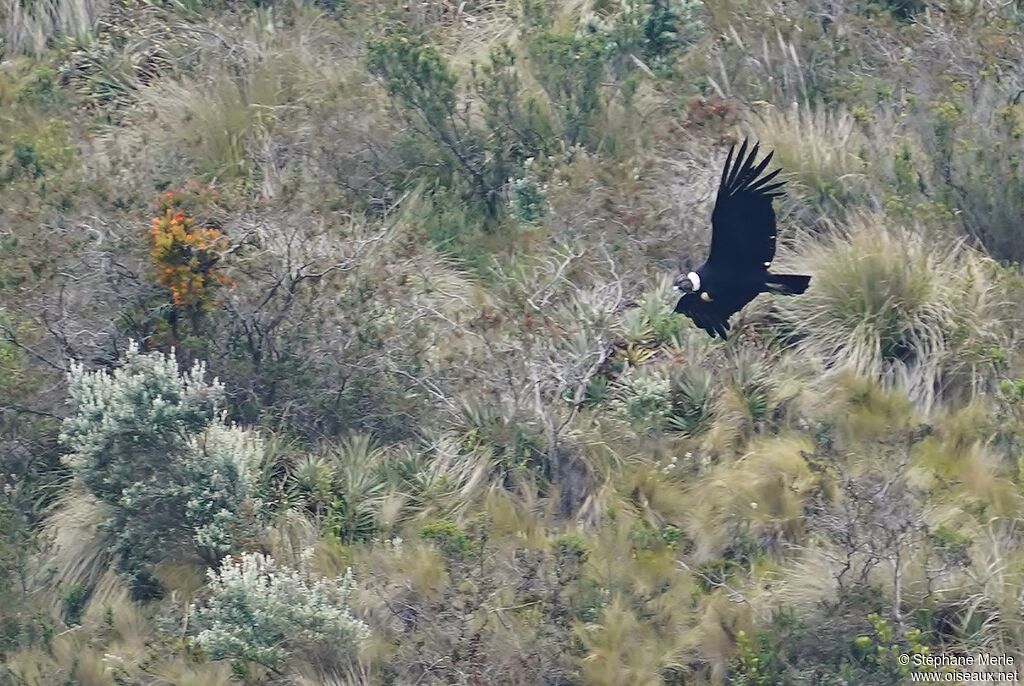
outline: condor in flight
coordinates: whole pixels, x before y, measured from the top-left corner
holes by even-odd
[[[759,144],[755,144],[748,154],[745,139],[734,159],[735,145],[731,148],[725,164],[712,216],[712,236],[709,256],[704,264],[695,271],[679,275],[674,282],[675,289],[683,294],[676,304],[674,312],[686,315],[713,338],[717,335],[726,340],[730,317],[761,293],[774,293],[784,295],[799,295],[808,288],[810,276],[772,274],[768,272],[776,251],[776,220],[772,205],[772,199],[783,194],[781,188],[785,182],[770,183],[782,169],[761,176],[773,156],[771,152],[755,166]]]

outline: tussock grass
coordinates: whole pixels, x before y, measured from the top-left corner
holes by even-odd
[[[781,29],[786,22],[768,3],[755,3],[748,10],[751,22],[734,22],[722,17],[732,17],[733,8],[713,2],[707,4],[708,13],[727,39],[713,57],[713,68],[709,69],[708,81],[719,96],[746,100],[752,104],[768,102],[781,103],[809,103],[816,100],[813,85],[808,82],[815,75],[808,68],[807,60],[813,57],[807,45],[792,33],[785,35]]]
[[[98,18],[109,5],[108,0],[1,0],[0,5],[0,25],[3,29],[0,33],[0,56],[24,54],[39,56],[53,41],[62,37],[83,38],[92,30]]]
[[[810,442],[803,439],[781,438],[754,447],[752,453],[740,460],[735,466],[734,482],[742,485],[738,490],[733,507],[745,515],[754,526],[755,533],[760,528],[769,537],[777,531],[790,540],[796,540],[801,532],[803,514],[807,495],[816,487],[816,479],[801,454],[811,449]]]
[[[698,673],[705,683],[718,683],[727,677],[729,664],[736,655],[735,635],[744,627],[750,626],[750,608],[744,603],[736,602],[736,597],[731,593],[719,591],[706,598],[702,604],[696,621],[686,636],[683,644],[691,655],[694,651],[697,656],[687,658],[703,667]]]
[[[962,607],[961,622],[966,634],[980,644],[1001,650],[1020,645],[1024,635],[1024,621],[1022,611],[1022,598],[1017,590],[1024,581],[1021,575],[1021,564],[1024,560],[1018,547],[1013,544],[1014,526],[1007,522],[994,522],[988,526],[983,534],[977,538],[972,555],[973,562],[967,576],[970,580],[969,593],[961,602]]]
[[[948,442],[930,439],[921,443],[915,456],[918,474],[923,484],[938,491],[940,485],[946,484],[949,500],[965,512],[971,510],[971,503],[996,517],[1012,520],[1019,515],[1024,504],[1013,478],[1015,470],[1007,465],[1004,457],[988,446],[986,441],[977,440],[962,446],[956,446]],[[937,494],[936,499],[943,497]]]
[[[801,298],[781,299],[776,303],[781,316],[799,338],[797,348],[834,370],[847,369],[905,387],[913,399],[927,407],[944,394],[973,389],[985,374],[984,367],[962,353],[971,348],[998,344],[1004,334],[997,291],[986,259],[959,242],[935,244],[916,233],[890,226],[883,217],[863,215],[853,218],[849,226],[822,240],[805,238],[791,266],[813,276],[811,289]]]
[[[257,67],[240,83],[227,72],[213,74],[206,83],[198,84],[192,80],[150,88],[142,92],[141,101],[155,113],[156,131],[163,131],[166,147],[179,145],[207,178],[242,177],[250,172],[248,151],[258,131],[272,129],[285,109],[292,107],[293,100],[288,91],[295,85],[293,72],[285,65],[271,62],[263,67]]]
[[[51,541],[43,559],[43,566],[53,571],[46,584],[54,589],[78,587],[102,603],[107,595],[118,593],[118,583],[111,569],[113,559],[109,551],[112,540],[111,535],[100,528],[109,516],[107,506],[94,498],[83,490],[73,489],[57,502],[44,524],[44,535]]]
[[[89,636],[83,630],[58,637],[54,641],[50,653],[42,658],[34,667],[41,674],[49,673],[37,683],[42,684],[62,673],[66,674],[83,686],[106,686],[111,682],[114,670],[104,655],[89,645]]]
[[[772,610],[782,607],[792,610],[800,617],[809,620],[828,621],[828,614],[823,608],[837,600],[839,588],[836,578],[842,565],[842,553],[823,541],[816,541],[814,547],[790,551],[790,559],[770,574],[764,575],[770,583],[759,586],[747,595],[760,616],[769,615]]]
[[[825,415],[838,429],[840,439],[856,444],[872,440],[883,441],[887,438],[910,430],[920,419],[905,389],[884,384],[880,378],[860,375],[848,370],[840,373],[832,382],[830,396],[825,406]]]
[[[271,556],[283,563],[297,568],[306,552],[315,546],[319,538],[317,529],[305,514],[294,509],[289,509],[279,515],[266,532],[267,543]]]
[[[295,137],[301,128],[299,115],[330,99],[341,77],[346,59],[330,60],[342,49],[336,38],[322,28],[317,15],[300,5],[293,8],[287,24],[273,11],[255,11],[237,26],[218,26],[211,35],[196,36],[192,41],[198,62],[187,75],[160,80],[139,90],[140,106],[151,123],[145,127],[152,139],[160,141],[169,154],[185,155],[206,178],[245,178],[257,171],[253,166],[271,139]],[[225,44],[233,46],[228,60],[214,48]]]
[[[236,681],[230,666],[222,662],[195,664],[183,659],[175,659],[159,662],[149,668],[148,672],[159,686],[228,686]]]
[[[150,614],[129,600],[123,588],[118,595],[108,596],[106,604],[100,608],[94,599],[82,625],[67,629],[55,635],[44,650],[24,649],[6,657],[4,667],[18,680],[13,683],[41,686],[66,678],[84,686],[109,686],[120,675],[140,673],[140,667],[149,657],[149,639],[153,632],[153,626],[149,619]]]
[[[581,629],[578,633],[579,638],[588,654],[583,663],[583,675],[587,683],[597,686],[624,686],[628,684],[651,686],[661,683],[660,674],[662,667],[672,662],[680,647],[679,637],[670,633],[658,634],[650,622],[644,622],[633,610],[616,597],[605,607],[599,621]]]
[[[870,191],[866,182],[865,170],[867,162],[863,158],[868,140],[853,117],[843,110],[833,111],[823,106],[800,105],[794,102],[789,107],[783,108],[764,103],[751,126],[764,149],[774,151],[773,163],[783,167],[785,175],[807,194],[807,199],[823,210],[828,209],[841,211],[857,203],[866,203]]]
[[[778,550],[772,542],[780,538],[794,542],[802,539],[804,506],[817,485],[817,480],[801,454],[811,448],[807,440],[797,437],[760,441],[748,447],[748,451],[735,461],[724,462],[687,486],[687,528],[696,545],[693,560],[704,561],[719,557],[730,543],[735,532],[740,529],[746,530],[757,539],[765,542],[766,549]]]

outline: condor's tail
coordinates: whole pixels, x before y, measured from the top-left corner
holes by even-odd
[[[789,275],[767,274],[765,281],[765,292],[773,293],[783,295],[798,295],[804,293],[810,284],[811,277],[806,275]]]

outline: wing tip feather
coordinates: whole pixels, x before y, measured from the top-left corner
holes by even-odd
[[[755,161],[760,148],[760,141],[755,141],[747,153],[750,141],[749,137],[745,137],[740,145],[738,154],[736,151],[736,143],[731,144],[724,168],[719,190],[729,197],[745,190],[767,198],[781,197],[786,191],[771,192],[781,188],[786,182],[781,182],[768,186],[764,184],[773,179],[782,171],[781,167],[764,174],[774,155],[774,150],[769,151],[765,157],[755,166]]]

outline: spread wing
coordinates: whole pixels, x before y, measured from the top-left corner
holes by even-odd
[[[704,330],[713,338],[717,335],[726,340],[729,327],[729,318],[743,307],[746,303],[719,300],[717,299],[710,302],[704,301],[696,293],[687,293],[680,298],[675,307],[674,311],[687,316],[700,328]]]
[[[745,139],[734,159],[735,145],[731,148],[725,164],[712,216],[712,237],[708,264],[720,265],[731,270],[764,270],[774,258],[776,247],[776,218],[772,206],[772,199],[785,193],[780,189],[785,182],[771,183],[782,169],[762,175],[772,157],[772,152],[755,166],[759,144],[755,144],[747,155],[748,144]]]

